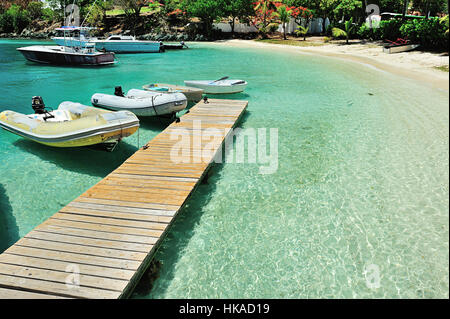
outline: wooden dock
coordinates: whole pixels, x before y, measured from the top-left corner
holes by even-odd
[[[0,255],[0,298],[127,298],[149,264],[156,249],[179,211],[206,173],[214,158],[214,154],[221,148],[228,130],[236,125],[248,105],[247,101],[210,99],[208,104],[201,101],[182,117],[180,123],[173,123],[102,180],[37,227]],[[222,134],[216,134],[214,141],[196,139],[197,142],[180,144],[181,136],[188,136],[192,140],[205,132],[210,132],[212,127],[221,130]],[[174,163],[172,153],[175,145],[187,146],[188,154],[180,152],[182,163]],[[207,144],[213,151],[207,156],[202,150]],[[174,133],[179,139],[173,139]]]

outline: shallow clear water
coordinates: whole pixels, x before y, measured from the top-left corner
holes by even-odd
[[[31,96],[42,95],[47,105],[55,107],[65,99],[88,104],[94,92],[113,92],[114,85],[122,85],[125,90],[151,82],[182,83],[183,79],[210,79],[227,75],[248,80],[249,85],[245,93],[232,97],[250,100],[249,108],[240,126],[244,128],[278,128],[278,171],[269,175],[259,174],[259,164],[215,164],[209,179],[196,190],[168,233],[155,257],[163,264],[151,290],[146,276],[133,296],[137,298],[402,298],[448,298],[449,292],[448,109],[448,92],[441,91],[358,64],[335,59],[282,52],[227,47],[215,44],[192,44],[192,50],[146,55],[120,55],[118,66],[102,68],[73,68],[44,66],[27,63],[15,48],[32,42],[0,40],[0,111],[8,109],[29,113]],[[86,149],[54,149],[29,142],[4,131],[0,135],[0,249],[4,249],[79,195],[115,168],[137,149],[138,134],[125,139],[112,154]],[[141,145],[166,127],[167,121],[143,120],[138,139]],[[379,287],[371,286],[375,266],[379,271]]]

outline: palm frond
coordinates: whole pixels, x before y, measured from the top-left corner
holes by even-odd
[[[332,27],[332,33],[333,37],[337,37],[335,38],[342,37],[347,37],[347,32],[339,28],[334,27],[333,29]]]

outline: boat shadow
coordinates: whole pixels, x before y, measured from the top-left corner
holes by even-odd
[[[20,139],[12,143],[25,152],[30,153],[38,157],[45,162],[49,162],[65,170],[69,170],[75,172],[95,176],[104,177],[123,163],[130,156],[137,151],[137,147],[124,141],[120,142],[112,152],[97,149],[94,147],[84,147],[64,148],[52,147],[44,145],[24,139]]]
[[[0,253],[1,253],[8,248],[13,244],[20,238],[19,231],[8,196],[7,197],[6,191],[2,184],[0,184]]]
[[[171,282],[175,277],[176,266],[189,242],[195,233],[195,227],[200,221],[204,213],[203,208],[207,206],[212,199],[220,174],[224,164],[215,163],[210,167],[208,172],[189,198],[186,203],[176,216],[172,225],[163,239],[149,266],[138,283],[133,292],[131,297],[136,299],[145,298],[149,298],[156,282],[158,285],[158,295],[163,295],[168,288]]]
[[[159,133],[166,129],[172,122],[173,124],[173,120],[167,117],[159,116],[153,116],[151,117],[139,117],[140,124],[140,128],[142,128],[146,130],[156,131]]]
[[[28,67],[47,67],[54,68],[75,69],[91,69],[102,68],[100,69],[106,68],[110,68],[116,66],[119,62],[113,63],[115,64],[97,65],[75,65],[55,64],[51,64],[39,63],[26,60],[25,65]]]

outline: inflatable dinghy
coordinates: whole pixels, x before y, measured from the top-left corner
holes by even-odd
[[[193,87],[203,89],[204,93],[211,94],[229,94],[243,92],[247,85],[247,82],[243,80],[238,80],[228,79],[228,77],[224,77],[215,81],[210,80],[190,81],[184,81],[185,85],[189,87]]]
[[[177,112],[184,110],[187,105],[187,99],[185,95],[181,93],[174,93],[168,94],[156,92],[134,89],[129,90],[126,95],[124,95],[120,86],[115,88],[115,94],[111,95],[98,93],[94,94],[91,99],[91,103],[96,106],[112,110],[125,110],[130,111],[139,116],[150,116],[173,115]]]
[[[51,111],[47,111],[41,97],[33,97],[33,102],[32,106],[36,114],[27,115],[9,110],[0,113],[0,126],[4,129],[18,135],[33,141],[43,144],[56,147],[76,147],[100,144],[109,150],[113,150],[117,143],[123,138],[131,135],[136,132],[139,127],[139,120],[133,113],[126,111],[114,112],[103,110],[73,102],[64,102],[60,104],[57,110]]]
[[[168,84],[160,83],[151,83],[153,84],[144,85],[143,88],[144,90],[149,91],[161,93],[165,93],[169,94],[179,92],[184,94],[189,102],[197,102],[202,100],[203,91],[202,89],[184,86]]]

